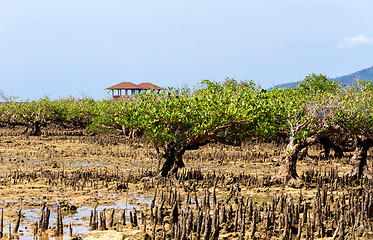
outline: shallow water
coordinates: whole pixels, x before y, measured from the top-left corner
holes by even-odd
[[[68,225],[71,224],[73,236],[81,236],[83,237],[89,233],[89,220],[91,212],[94,208],[93,207],[85,206],[78,207],[76,211],[63,212],[64,235],[57,237],[53,236],[54,232],[53,228],[55,227],[56,221],[56,215],[57,203],[48,203],[48,205],[51,210],[49,225],[49,229],[43,236],[35,236],[33,235],[35,223],[40,220],[41,208],[22,208],[22,218],[18,233],[18,235],[14,235],[14,239],[25,240],[53,240],[51,239],[61,240],[70,238]],[[135,204],[130,204],[127,200],[126,202],[120,201],[115,201],[111,204],[103,206],[97,206],[97,210],[100,212],[106,209],[107,215],[107,222],[108,220],[108,214],[114,207],[115,211],[116,219],[118,219],[124,210],[132,211],[134,208],[138,209],[140,208],[137,203],[143,203],[150,204],[151,200],[143,197],[135,196],[129,197],[136,202]],[[4,235],[7,237],[9,233],[9,223],[4,216]],[[2,203],[18,203],[18,201],[0,201],[0,205]],[[13,233],[13,230],[15,223],[11,222],[11,230]],[[32,202],[32,204],[42,204],[39,202]],[[130,213],[126,212],[127,219]],[[4,213],[7,211],[4,208]]]
[[[105,166],[105,164],[103,163],[97,163],[89,161],[74,161],[76,162],[65,163],[65,166],[72,167],[96,167]]]

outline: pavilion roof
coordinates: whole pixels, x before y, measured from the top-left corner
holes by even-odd
[[[160,90],[164,89],[151,83],[145,82],[137,85],[130,82],[123,82],[118,84],[117,84],[113,86],[106,88],[109,89],[132,89],[145,90],[152,89]]]
[[[151,83],[146,82],[136,85],[142,89],[147,89],[145,90],[151,89],[160,90],[164,89],[160,87]]]
[[[122,82],[120,83],[115,85],[107,88],[108,89],[142,89],[138,87],[139,86],[130,82]]]

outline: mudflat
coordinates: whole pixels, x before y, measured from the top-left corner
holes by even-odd
[[[349,153],[340,159],[323,160],[321,147],[315,146],[309,149],[307,157],[298,161],[297,170],[302,180],[290,186],[271,184],[271,177],[277,172],[281,155],[285,154],[285,145],[277,142],[248,142],[239,147],[210,144],[199,149],[186,152],[183,158],[186,166],[175,175],[167,178],[155,178],[163,160],[158,155],[154,148],[141,139],[129,139],[120,135],[79,133],[64,131],[44,133],[40,136],[26,136],[16,129],[0,128],[0,206],[3,210],[3,236],[9,238],[9,224],[11,233],[16,239],[50,239],[80,238],[91,239],[183,239],[197,239],[205,236],[209,239],[282,238],[284,234],[290,239],[300,233],[301,239],[312,233],[317,238],[329,238],[340,233],[338,209],[342,203],[346,214],[354,211],[353,201],[362,202],[371,200],[369,182],[364,180],[346,181],[343,176],[349,171]],[[371,232],[369,218],[352,227],[348,221],[344,222],[346,236],[358,235],[367,237]],[[57,207],[62,209],[63,235],[56,237]],[[42,227],[42,213],[47,207],[51,211],[47,227]],[[318,215],[314,213],[318,208],[324,211]],[[364,209],[368,217],[371,209]],[[305,215],[304,208],[308,208],[309,215]],[[318,203],[315,199],[327,198]],[[200,228],[196,225],[201,217]],[[330,207],[326,211],[324,204]]]

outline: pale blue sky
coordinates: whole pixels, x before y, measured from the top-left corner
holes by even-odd
[[[191,87],[206,79],[221,81],[228,76],[240,80],[253,80],[264,88],[268,88],[275,84],[301,80],[310,73],[320,73],[333,77],[351,73],[373,65],[373,0],[235,0],[231,1],[215,0],[110,0],[106,1],[86,0],[0,0],[0,90],[11,96],[18,96],[24,99],[37,99],[47,95],[53,98],[67,97],[71,95],[75,97],[89,96],[98,99],[108,97],[105,88],[124,81],[129,81],[135,83],[150,82],[163,87],[168,86],[183,87],[186,83]]]

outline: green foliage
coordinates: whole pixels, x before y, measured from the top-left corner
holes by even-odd
[[[331,93],[333,92],[337,92],[340,90],[341,84],[340,84],[321,74],[319,75],[312,73],[306,77],[304,81],[298,83],[297,88],[301,93],[311,94],[315,94],[325,92]]]
[[[201,83],[201,87],[193,91],[187,88],[179,89],[169,88],[159,93],[155,91],[142,93],[129,99],[95,101],[91,99],[76,99],[71,97],[57,100],[52,100],[46,97],[36,101],[17,102],[9,98],[4,102],[0,104],[0,124],[13,126],[17,125],[30,126],[36,122],[59,125],[74,128],[87,128],[93,131],[136,129],[144,133],[145,138],[157,148],[163,147],[171,143],[181,148],[204,144],[210,141],[217,141],[229,144],[239,144],[243,139],[266,138],[280,134],[287,134],[294,137],[299,141],[305,140],[317,131],[328,131],[332,127],[340,127],[353,134],[371,134],[373,123],[373,86],[371,82],[360,82],[354,88],[346,89],[322,75],[313,74],[306,77],[305,82],[298,85],[297,89],[287,89],[281,90],[276,88],[268,91],[263,90],[253,82],[239,82],[233,79],[227,79],[222,83],[205,80]]]
[[[115,121],[120,124],[143,131],[148,140],[158,147],[166,145],[167,143],[174,142],[181,145],[195,144],[206,140],[210,138],[215,139],[223,139],[229,141],[234,141],[257,131],[262,115],[258,114],[266,109],[258,110],[263,106],[257,97],[261,93],[251,84],[242,83],[238,84],[234,81],[228,81],[223,84],[206,80],[201,83],[203,87],[193,92],[184,89],[182,90],[170,88],[165,90],[158,94],[152,93],[144,93],[135,98],[128,100],[126,107],[120,108],[118,116],[116,116]]]
[[[47,96],[37,101],[31,101],[19,102],[11,101],[0,104],[0,123],[14,126],[17,125],[30,126],[36,122],[43,124],[68,125],[76,127],[84,128],[91,124],[96,108],[96,102],[91,99],[79,99],[69,98],[51,101]]]
[[[352,87],[354,88],[361,91],[366,91],[370,92],[373,91],[373,82],[371,81],[357,81],[357,83]]]

